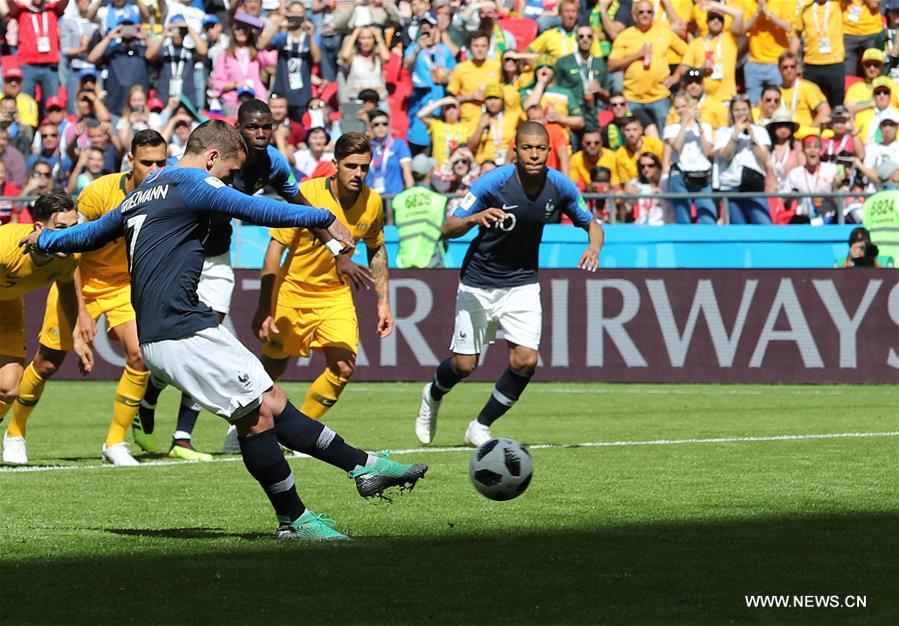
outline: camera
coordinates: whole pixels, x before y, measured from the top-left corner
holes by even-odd
[[[130,39],[135,37],[137,33],[137,28],[133,25],[124,25],[121,30],[121,34],[122,38],[126,39]]]
[[[879,255],[879,250],[877,246],[872,243],[867,243],[864,247],[864,253],[862,256],[852,259],[853,266],[858,267],[874,267],[876,259]]]

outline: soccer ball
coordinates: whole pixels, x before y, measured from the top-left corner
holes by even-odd
[[[497,438],[490,440],[479,447],[471,458],[470,467],[470,477],[475,487],[481,494],[490,499],[500,501],[510,500],[522,494],[529,486],[532,476],[532,462],[528,449],[516,441],[506,438]]]

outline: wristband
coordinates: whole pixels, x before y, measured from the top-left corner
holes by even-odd
[[[339,241],[335,239],[331,239],[324,244],[325,246],[332,254],[335,257],[339,256],[343,251],[344,247]]]

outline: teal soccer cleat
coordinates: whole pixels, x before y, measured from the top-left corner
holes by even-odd
[[[398,487],[411,490],[419,479],[423,478],[428,469],[426,464],[401,464],[389,459],[389,453],[383,453],[378,456],[374,465],[366,467],[359,466],[348,473],[348,477],[355,479],[358,492],[363,498],[382,497],[385,490],[392,487]]]

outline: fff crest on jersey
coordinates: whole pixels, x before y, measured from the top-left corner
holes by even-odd
[[[555,210],[554,204],[552,198],[548,199],[544,209],[545,219],[551,216]]]

